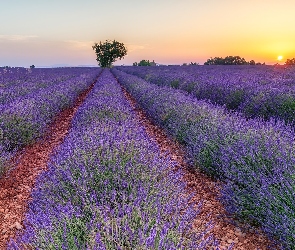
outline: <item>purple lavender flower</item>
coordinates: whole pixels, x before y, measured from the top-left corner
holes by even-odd
[[[273,118],[281,120],[294,125],[295,99],[294,75],[295,73],[294,67],[281,67],[281,68],[270,66],[232,66],[191,66],[185,67],[177,66],[165,67],[167,66],[153,67],[115,67],[118,69],[130,74],[138,76],[152,83],[162,86],[168,86],[182,90],[190,94],[200,100],[209,100],[213,103],[226,106],[229,109],[238,111],[244,114],[247,118],[261,117],[267,120]]]
[[[79,94],[91,84],[100,71],[96,69],[82,69],[36,69],[31,73],[25,72],[19,73],[17,69],[10,69],[12,72],[4,76],[9,75],[9,77],[4,78],[5,86],[2,90],[0,98],[0,173],[5,163],[17,150],[39,138],[42,134],[48,124],[52,121],[53,117],[66,108],[72,105]]]
[[[168,172],[174,164],[171,160],[159,156],[159,147],[149,138],[144,129],[139,123],[133,110],[125,98],[119,85],[109,70],[104,70],[86,101],[79,109],[73,119],[71,129],[58,151],[51,159],[46,172],[42,173],[32,194],[32,198],[25,222],[26,229],[23,235],[19,236],[16,242],[9,245],[8,249],[14,245],[29,244],[35,248],[104,249],[139,249],[147,247],[151,249],[183,249],[187,246],[200,244],[202,240],[196,236],[190,237],[196,234],[189,231],[189,225],[197,215],[190,211],[183,217],[180,213],[185,211],[188,199],[182,198],[181,194],[185,188],[181,182],[181,173]],[[184,219],[188,220],[185,227],[178,227]]]
[[[272,119],[265,121],[261,119],[247,119],[238,112],[230,112],[225,108],[203,100],[199,100],[181,91],[166,87],[159,87],[135,76],[113,69],[112,70],[119,82],[131,93],[138,103],[154,121],[185,146],[187,151],[187,160],[212,176],[224,181],[221,200],[225,205],[228,211],[241,220],[247,220],[254,224],[258,225],[271,237],[275,237],[289,250],[295,245],[295,216],[294,198],[295,190],[294,181],[295,151],[294,140],[295,136],[293,128],[280,121]]]

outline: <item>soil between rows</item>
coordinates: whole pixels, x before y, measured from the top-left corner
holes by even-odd
[[[91,86],[78,97],[73,107],[65,110],[58,115],[48,129],[46,136],[46,140],[36,142],[35,144],[28,146],[11,161],[17,166],[4,175],[0,180],[0,249],[5,249],[8,240],[13,237],[23,229],[23,221],[30,197],[31,191],[34,187],[36,179],[41,172],[46,170],[46,167],[51,155],[57,150],[69,130],[72,119],[75,113],[93,87],[96,80]],[[245,249],[249,250],[258,249],[267,249],[271,242],[262,233],[258,234],[254,232],[244,231],[226,221],[227,215],[222,205],[218,200],[219,193],[218,188],[219,184],[201,172],[190,170],[190,166],[185,162],[185,156],[184,151],[178,143],[168,137],[164,131],[154,124],[136,104],[136,102],[126,90],[121,86],[123,92],[137,114],[139,122],[144,126],[148,134],[160,147],[161,151],[165,157],[169,157],[173,160],[177,162],[178,166],[184,173],[184,180],[188,185],[187,195],[192,192],[195,193],[193,199],[197,204],[203,200],[203,207],[201,212],[197,217],[192,226],[196,229],[202,228],[206,224],[211,221],[214,225],[212,232],[216,238],[220,240],[221,245],[221,249],[226,249],[231,243],[235,243],[233,249]]]
[[[0,180],[0,250],[5,249],[9,239],[15,237],[24,228],[23,223],[30,199],[31,192],[34,187],[37,178],[41,172],[46,170],[47,164],[52,154],[57,150],[59,145],[62,143],[70,128],[72,119],[79,107],[84,101],[89,93],[92,89],[99,76],[94,81],[91,86],[81,93],[76,100],[73,106],[63,111],[55,117],[52,123],[48,127],[47,131],[42,139],[31,145],[27,146],[14,157],[9,165],[16,166],[9,170],[8,170]]]
[[[196,202],[197,205],[201,201],[203,204],[201,212],[197,217],[193,224],[194,229],[201,230],[207,223],[212,222],[214,226],[210,232],[220,241],[220,249],[227,249],[232,243],[234,244],[232,249],[242,250],[267,249],[279,249],[278,247],[274,247],[272,242],[259,230],[253,231],[238,227],[232,224],[228,219],[229,218],[223,206],[218,199],[221,183],[214,180],[195,168],[186,163],[184,150],[182,146],[166,134],[163,129],[153,123],[147,116],[143,110],[137,105],[136,101],[126,90],[120,83],[123,92],[135,111],[139,121],[145,128],[148,135],[159,145],[162,154],[177,162],[177,168],[182,170],[184,174],[183,180],[187,183],[188,190],[186,195],[194,194],[192,201]]]

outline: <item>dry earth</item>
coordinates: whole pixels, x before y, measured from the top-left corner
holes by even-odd
[[[30,197],[31,191],[34,187],[36,179],[41,172],[45,170],[50,157],[62,142],[69,130],[71,121],[78,108],[83,102],[90,91],[94,84],[81,94],[73,107],[63,111],[48,128],[46,136],[46,140],[41,140],[32,145],[28,146],[17,155],[12,161],[11,165],[15,165],[15,167],[7,172],[0,180],[0,249],[5,249],[8,240],[13,237],[23,229],[23,221]],[[197,203],[203,201],[202,211],[198,216],[193,225],[197,230],[210,221],[214,222],[214,227],[211,231],[216,238],[220,240],[221,249],[227,249],[228,246],[234,243],[233,249],[245,250],[264,249],[270,249],[266,247],[272,243],[262,233],[258,234],[254,232],[245,231],[233,225],[226,220],[227,215],[222,205],[218,200],[218,187],[220,184],[206,176],[206,175],[197,170],[193,170],[185,161],[185,156],[184,151],[180,145],[166,135],[164,131],[154,124],[147,117],[141,109],[137,107],[135,101],[122,86],[122,90],[136,112],[140,123],[144,126],[149,136],[161,147],[161,152],[177,162],[178,166],[184,173],[184,180],[188,186],[187,194],[194,192],[193,200]]]
[[[135,111],[141,124],[145,127],[148,135],[158,144],[163,154],[177,162],[178,167],[183,171],[183,180],[187,183],[188,191],[187,189],[188,195],[193,192],[194,193],[193,200],[197,204],[202,201],[203,204],[201,212],[197,217],[193,224],[193,226],[197,231],[211,221],[215,225],[211,232],[220,242],[220,249],[227,249],[233,243],[233,249],[241,250],[268,249],[279,249],[281,248],[271,246],[272,244],[270,240],[257,229],[256,232],[244,229],[243,224],[239,227],[233,225],[227,218],[229,218],[222,204],[218,200],[219,192],[219,188],[221,184],[210,178],[200,171],[187,164],[185,160],[185,154],[183,149],[179,143],[169,137],[160,127],[156,125],[148,118],[144,112],[136,103],[135,99],[127,92],[125,88],[121,85],[123,92]]]
[[[37,178],[40,173],[45,170],[50,157],[62,142],[69,130],[72,119],[79,106],[83,103],[87,95],[93,87],[95,82],[86,90],[80,94],[72,107],[65,110],[56,116],[53,122],[49,125],[46,133],[43,139],[38,141],[35,143],[26,147],[14,157],[9,165],[13,166],[0,180],[0,250],[5,249],[9,239],[15,237],[17,232],[20,233],[24,227],[23,223],[30,198],[31,191],[34,187]]]

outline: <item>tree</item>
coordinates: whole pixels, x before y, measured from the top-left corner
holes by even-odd
[[[151,65],[149,60],[141,60],[138,64],[138,66],[151,66]]]
[[[224,63],[224,59],[221,57],[216,57],[212,58],[211,56],[211,58],[207,60],[204,64],[205,65],[223,65]]]
[[[291,59],[287,59],[285,63],[285,65],[295,65],[295,58]]]
[[[246,65],[248,64],[245,59],[240,57],[241,56],[228,56],[224,58],[221,57],[217,57],[213,58],[212,57],[205,62],[204,65]]]
[[[189,66],[195,65],[195,66],[200,64],[196,62],[190,62],[189,64],[187,63],[183,63],[182,66],[186,66],[191,65]]]
[[[133,66],[156,66],[156,62],[155,64],[154,60],[151,62],[148,60],[143,59],[143,61],[142,59],[139,63],[135,62],[134,61]]]
[[[127,54],[127,50],[124,45],[123,43],[118,42],[114,40],[113,41],[107,40],[104,43],[100,42],[98,43],[100,44],[96,43],[92,47],[95,52],[97,57],[97,61],[100,66],[105,68],[106,67],[110,68],[115,61],[119,58],[121,60]]]
[[[245,59],[240,57],[241,56],[227,56],[226,58],[225,56],[224,63],[226,65],[246,65],[248,64]]]
[[[265,61],[264,63],[257,62],[256,65],[265,65]]]

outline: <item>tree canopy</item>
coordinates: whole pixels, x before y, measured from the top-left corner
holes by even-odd
[[[224,58],[220,57],[216,57],[208,59],[204,64],[205,65],[244,65],[248,64],[245,59],[240,57],[241,56],[228,56]]]
[[[99,43],[95,43],[92,47],[96,54],[97,58],[98,65],[102,67],[111,67],[114,62],[118,59],[122,59],[127,54],[127,50],[124,44],[114,40],[113,41],[107,40],[104,43],[100,42]]]
[[[285,63],[285,65],[295,65],[295,58],[291,59],[287,59]]]
[[[134,61],[133,66],[156,66],[156,62],[155,64],[154,59],[152,62],[148,60],[143,59],[143,61],[142,59],[139,63],[135,62]]]
[[[255,63],[255,61],[253,60],[251,60],[248,62],[243,58],[239,56],[228,56],[224,58],[220,57],[216,57],[212,58],[212,57],[205,62],[204,65],[261,65],[261,63]]]
[[[189,65],[190,66],[195,65],[195,66],[200,64],[196,62],[190,62],[189,64],[187,63],[183,63],[182,66],[188,66]]]

